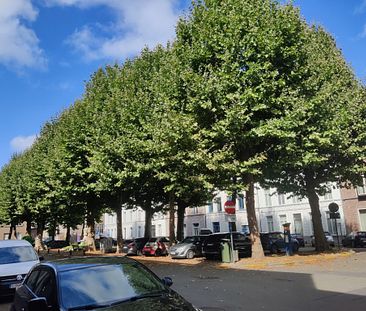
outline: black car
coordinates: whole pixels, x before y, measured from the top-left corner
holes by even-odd
[[[281,252],[285,252],[285,246],[284,237],[282,232],[270,232],[268,233],[260,233],[260,237],[262,246],[264,251],[268,251],[271,253],[275,254]],[[296,238],[291,239],[291,240],[293,252],[297,252],[299,248],[299,243]]]
[[[366,231],[359,231],[357,232],[353,232],[347,235],[342,241],[342,245],[345,247],[350,247],[354,248],[361,247],[366,247]]]
[[[208,259],[215,259],[213,258],[221,259],[221,244],[223,240],[230,240],[232,235],[228,232],[225,233],[215,233],[207,236],[207,237],[203,243],[202,251],[203,249],[203,255]],[[245,257],[251,257],[251,242],[249,237],[244,234],[237,232],[232,232],[233,238],[234,250],[237,250],[240,258]]]
[[[297,240],[299,244],[299,247],[305,247],[305,240],[303,236],[304,235],[302,235],[298,233],[294,233],[290,235],[292,236],[291,237]]]
[[[125,244],[122,251],[128,255],[142,255],[142,250],[144,246],[149,240],[149,238],[135,238],[135,239],[128,241],[129,242]]]
[[[11,311],[27,310],[32,311],[44,311],[49,310],[56,311],[89,310],[108,310],[112,311],[129,310],[198,310],[170,288],[172,281],[169,277],[160,279],[146,267],[135,260],[125,257],[75,257],[36,265],[29,273],[23,283],[16,291]]]
[[[70,245],[70,243],[64,240],[48,240],[50,241],[46,241],[45,244],[49,249],[60,249]]]

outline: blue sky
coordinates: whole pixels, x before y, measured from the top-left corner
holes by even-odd
[[[7,163],[13,153],[22,151],[32,143],[44,123],[70,105],[82,95],[85,83],[96,69],[109,63],[121,62],[127,57],[135,56],[145,45],[151,47],[174,38],[174,27],[178,17],[188,8],[190,0],[0,0],[0,161],[0,167]],[[304,18],[310,23],[320,24],[334,36],[346,59],[351,65],[360,79],[366,82],[366,0],[294,0],[295,5],[299,7]]]

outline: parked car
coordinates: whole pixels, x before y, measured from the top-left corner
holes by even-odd
[[[230,235],[229,231],[224,233],[215,233],[208,236],[203,243],[202,249],[203,251],[203,255],[208,259],[215,259],[213,258],[221,259],[221,244],[222,240],[230,240]],[[238,254],[240,258],[245,257],[251,257],[251,242],[249,237],[244,234],[237,232],[233,232],[233,238],[234,250],[238,250]]]
[[[171,279],[167,277],[160,279],[144,265],[130,258],[124,257],[75,257],[39,264],[32,269],[22,284],[16,291],[11,311],[18,311],[24,310],[33,311],[42,311],[51,310],[55,311],[78,310],[151,310],[198,310],[173,290],[169,288],[173,283]]]
[[[70,243],[64,240],[49,240],[43,243],[49,248],[47,249],[60,249],[70,245]]]
[[[124,245],[123,250],[123,252],[130,256],[135,255],[142,255],[142,251],[145,245],[149,240],[149,238],[136,238],[132,240],[128,240],[129,243]]]
[[[169,251],[171,257],[174,258],[186,258],[191,259],[194,257],[202,256],[202,245],[203,241],[208,237],[206,236],[189,236],[177,244],[171,247]]]
[[[284,236],[282,232],[271,232],[267,233],[260,233],[260,237],[262,246],[264,251],[269,251],[269,252],[274,254],[287,251],[285,249],[285,247]],[[291,240],[293,252],[297,252],[299,248],[299,243],[297,239],[293,238]]]
[[[345,247],[350,247],[354,248],[361,247],[365,247],[366,245],[366,231],[359,231],[355,232],[352,232],[345,237],[342,241],[342,245]]]
[[[327,241],[329,245],[329,246],[334,247],[335,245],[335,243],[333,237],[329,232],[325,231],[324,233]],[[313,235],[311,238],[311,244],[314,248],[315,244],[315,238]]]
[[[201,228],[199,231],[199,235],[203,236],[204,235],[206,236],[213,233],[211,229],[207,228]]]
[[[29,271],[35,264],[39,263],[39,258],[37,254],[32,246],[28,241],[22,240],[4,240],[0,242],[0,296],[10,296],[14,294],[15,288],[21,284],[26,275]]]
[[[303,235],[302,235],[298,233],[294,233],[290,235],[292,236],[291,237],[297,240],[299,244],[299,247],[305,247],[305,241]]]
[[[165,237],[157,237],[153,238],[150,238],[146,244],[144,246],[142,250],[142,254],[146,256],[152,255],[153,256],[157,256],[168,255],[169,241],[169,239]]]

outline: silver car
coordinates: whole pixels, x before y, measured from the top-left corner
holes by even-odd
[[[2,240],[0,243],[0,296],[4,296],[13,295],[16,287],[20,286],[23,280],[28,272],[35,264],[39,263],[39,258],[37,254],[30,243],[24,240]]]
[[[208,236],[189,236],[179,243],[171,247],[169,252],[171,257],[174,258],[186,258],[191,259],[195,257],[202,256],[202,244],[205,239]]]

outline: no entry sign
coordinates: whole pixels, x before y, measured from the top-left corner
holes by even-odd
[[[235,206],[235,201],[226,201],[224,205],[224,208],[226,213],[231,215],[235,214],[236,209]]]

